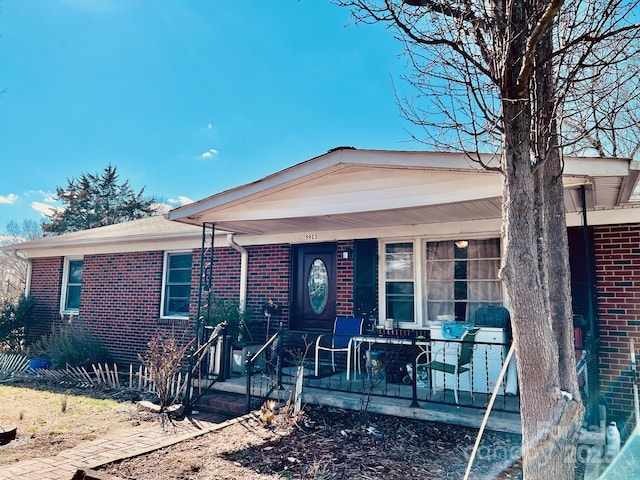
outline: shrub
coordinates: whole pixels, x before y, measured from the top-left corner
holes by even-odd
[[[35,355],[50,358],[53,368],[65,368],[67,365],[77,367],[90,365],[96,363],[103,362],[108,359],[108,353],[97,337],[86,330],[74,325],[63,326],[59,331],[47,336],[43,337],[34,344],[32,350]]]
[[[11,300],[4,300],[0,306],[0,351],[17,351],[21,350],[24,340],[26,328],[30,324],[32,316],[31,317],[32,308],[35,302],[34,297],[22,296],[17,301]]]
[[[224,298],[212,297],[210,300],[207,324],[213,326],[217,325],[223,322],[227,322],[227,334],[231,337],[233,341],[239,340],[252,341],[253,339],[249,327],[251,312],[247,310],[243,312],[240,309],[240,303],[236,300]]]
[[[170,404],[170,385],[173,378],[180,370],[182,362],[185,358],[185,354],[191,344],[189,343],[183,346],[179,345],[175,338],[171,337],[165,337],[159,332],[149,341],[147,350],[144,355],[139,355],[139,359],[150,372],[152,382],[156,385],[161,411]]]

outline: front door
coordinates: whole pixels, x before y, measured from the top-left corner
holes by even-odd
[[[321,244],[309,244],[294,246],[292,272],[293,284],[291,328],[297,330],[332,330],[336,314],[336,243],[323,243]]]

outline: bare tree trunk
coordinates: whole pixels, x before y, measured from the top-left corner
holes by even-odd
[[[537,158],[532,152],[529,134],[532,120],[529,110],[518,101],[505,103],[506,126],[505,139],[503,205],[503,235],[505,248],[501,273],[508,295],[512,317],[521,396],[524,478],[569,479],[574,478],[576,437],[583,410],[577,387],[571,318],[570,283],[563,195],[559,154],[555,148],[537,171],[534,164]]]
[[[558,386],[557,351],[552,328],[551,316],[545,300],[540,269],[535,196],[536,192],[536,178],[530,162],[530,145],[528,139],[531,117],[523,106],[525,102],[505,102],[505,113],[508,127],[505,131],[505,153],[503,157],[504,178],[503,189],[503,238],[505,247],[501,272],[506,287],[511,312],[521,395],[523,464],[526,478],[539,478],[560,479],[568,477],[555,474],[556,468],[548,468],[563,460],[549,457],[553,450],[553,439],[549,413],[562,399]],[[555,472],[548,476],[542,472]]]

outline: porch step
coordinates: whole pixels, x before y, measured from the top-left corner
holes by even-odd
[[[240,416],[246,414],[246,395],[228,392],[215,391],[201,397],[197,402],[194,409],[223,415],[230,418]]]

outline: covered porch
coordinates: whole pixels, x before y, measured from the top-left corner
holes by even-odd
[[[226,239],[229,246],[242,253],[240,304],[252,301],[246,283],[252,267],[248,249],[273,245],[287,245],[289,276],[289,290],[282,289],[282,321],[288,334],[299,336],[331,333],[331,321],[338,315],[360,316],[376,310],[378,323],[395,317],[393,329],[381,337],[406,339],[417,334],[429,339],[431,327],[441,313],[458,322],[470,322],[482,304],[507,305],[493,271],[500,259],[501,177],[497,169],[482,169],[480,163],[497,168],[500,159],[490,155],[424,152],[392,152],[339,148],[250,184],[223,192],[169,212],[168,219],[203,226],[203,252],[212,252],[210,261],[203,257],[204,275],[214,262],[214,243]],[[359,405],[366,396],[367,409],[406,408],[412,413],[453,409],[452,421],[459,417],[458,412],[468,409],[480,418],[490,392],[490,382],[485,379],[482,388],[459,389],[459,402],[452,398],[451,388],[433,389],[433,384],[417,387],[402,383],[407,373],[387,370],[384,380],[375,385],[356,374],[357,369],[347,361],[342,371],[305,376],[303,389],[308,398],[341,398],[345,404]],[[630,205],[638,189],[638,165],[625,159],[565,158],[564,179],[567,226],[580,228],[586,239],[589,223],[628,222],[638,212]],[[589,373],[597,377],[597,312],[588,304],[581,313],[586,320],[584,348],[589,351]],[[518,397],[502,392],[497,406],[504,414],[518,417]],[[310,297],[323,288],[335,290],[319,308],[304,309]],[[453,272],[459,263],[467,265],[463,276],[451,272],[447,289],[440,289],[438,298],[429,295],[445,282],[445,267],[437,271],[439,262]],[[320,259],[319,277],[327,276],[331,281],[304,284],[306,274],[308,278],[310,263]],[[369,257],[370,279],[359,283],[356,277],[365,251]],[[586,297],[595,289],[593,271],[580,277]],[[295,362],[282,363],[280,385],[286,386]],[[230,377],[213,388],[228,388],[235,383],[250,391],[243,381]],[[457,256],[471,244],[476,256]],[[469,265],[473,263],[487,267],[472,275]],[[466,282],[466,290],[459,295],[453,285]],[[358,290],[367,282],[368,293],[358,298]],[[577,253],[582,261],[589,257],[588,250]],[[473,288],[493,282],[490,294],[486,288]],[[352,290],[345,293],[345,285],[351,282]],[[597,378],[588,385],[597,389]],[[201,285],[201,295],[210,289]],[[464,240],[465,246],[458,247],[458,240]],[[336,278],[341,290],[335,292]],[[205,246],[205,236],[212,242]]]
[[[492,393],[496,391],[487,428],[512,433],[520,433],[519,397],[516,393],[507,393],[507,384],[515,379],[509,379],[505,367],[503,381],[498,381],[505,358],[507,345],[474,341],[472,363],[468,364],[467,377],[459,382],[452,375],[436,371],[421,371],[418,363],[419,376],[412,375],[417,362],[431,346],[427,340],[406,342],[406,337],[364,335],[351,338],[362,343],[351,342],[352,353],[338,352],[333,360],[327,355],[317,357],[303,347],[311,343],[308,332],[286,331],[280,328],[265,345],[225,344],[224,337],[214,341],[205,362],[212,368],[203,383],[194,381],[194,393],[202,395],[205,400],[195,400],[195,408],[206,408],[212,396],[221,393],[232,393],[243,397],[243,411],[255,410],[268,399],[276,399],[282,407],[287,403],[313,404],[357,411],[367,414],[379,414],[479,427],[489,404]],[[462,343],[459,338],[448,341],[438,340],[433,345],[454,352]],[[366,347],[362,342],[376,340]],[[377,358],[373,363],[369,360],[374,353]],[[405,363],[413,358],[413,365]]]

